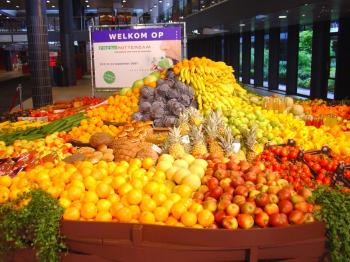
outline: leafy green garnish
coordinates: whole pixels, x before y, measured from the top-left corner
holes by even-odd
[[[36,189],[23,194],[13,201],[0,205],[0,254],[6,254],[14,250],[24,248],[35,248],[36,254],[40,261],[59,261],[60,253],[65,247],[60,231],[60,223],[63,213],[63,208],[59,205],[57,200],[53,198],[47,193],[41,190]]]
[[[315,212],[315,217],[320,220],[326,222],[327,233],[332,261],[349,261],[350,255],[350,193],[342,192],[337,189],[333,189],[323,186],[317,188],[313,193],[311,200],[315,203],[321,206],[321,208]]]

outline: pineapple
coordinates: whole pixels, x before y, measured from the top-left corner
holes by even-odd
[[[174,127],[170,130],[168,140],[166,144],[166,146],[170,155],[171,155],[176,159],[178,159],[185,155],[186,151],[184,146],[181,140],[182,138],[180,128],[176,127]]]
[[[256,143],[256,132],[257,126],[254,124],[251,128],[250,130],[246,130],[243,134],[243,139],[246,149],[246,158],[248,162],[250,162],[254,160],[256,156],[255,147]]]
[[[195,156],[198,155],[204,155],[208,153],[207,147],[204,139],[204,135],[202,131],[202,126],[200,125],[199,127],[195,126],[192,127],[190,135],[192,143],[192,149],[191,154]]]
[[[207,138],[207,142],[209,150],[209,153],[212,154],[219,155],[217,156],[222,157],[224,156],[224,152],[220,145],[218,141],[218,124],[215,118],[209,116],[205,128]]]
[[[186,114],[187,112],[189,118],[190,124],[195,126],[198,127],[202,125],[204,121],[203,115],[202,115],[200,111],[193,107],[189,107],[186,111]]]
[[[213,111],[209,114],[209,118],[210,118],[215,122],[217,123],[218,134],[221,136],[224,136],[225,130],[225,125],[226,127],[224,120],[223,115],[221,111]]]
[[[232,134],[232,132],[228,126],[225,126],[224,129],[224,134],[220,136],[219,137],[220,144],[224,152],[225,156],[225,157],[229,157],[233,155],[234,151],[234,146],[235,140]]]
[[[187,113],[186,112],[182,112],[179,116],[178,122],[177,125],[179,128],[182,136],[188,135],[190,131],[189,118]]]

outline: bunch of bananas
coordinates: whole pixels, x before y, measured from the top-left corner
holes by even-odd
[[[39,121],[32,122],[27,120],[22,120],[24,121],[13,122],[7,121],[0,123],[0,133],[11,133],[16,131],[25,130],[28,128],[34,128],[42,126],[47,124],[47,122]]]
[[[224,111],[230,109],[234,104],[233,98],[238,96],[239,97],[247,96],[247,91],[238,84],[233,74],[234,70],[231,66],[227,66],[224,62],[216,62],[204,57],[202,58],[195,57],[189,60],[184,60],[175,65],[173,69],[175,74],[180,78],[178,79],[190,85],[194,88],[200,111],[206,112],[213,110],[220,109]]]

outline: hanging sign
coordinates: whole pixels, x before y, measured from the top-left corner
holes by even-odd
[[[136,79],[141,79],[157,69],[164,69],[181,60],[182,56],[182,49],[181,26],[158,27],[151,28],[127,29],[106,30],[94,31],[91,34],[94,54],[93,58],[94,68],[95,88],[115,88],[130,87]]]

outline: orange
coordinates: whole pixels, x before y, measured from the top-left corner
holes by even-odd
[[[96,187],[95,192],[96,190],[97,195],[101,198],[109,198],[107,197],[111,194],[112,190],[111,186],[107,184],[103,183],[99,183]]]
[[[130,208],[128,207],[123,207],[119,209],[116,213],[116,218],[117,218],[119,222],[123,222],[125,223],[130,222],[130,221],[132,218],[132,213]]]
[[[121,186],[126,183],[126,179],[124,177],[120,176],[117,176],[113,178],[111,185],[112,186],[114,190],[118,190],[120,186]]]
[[[85,187],[84,183],[80,180],[76,179],[73,179],[71,182],[70,186],[74,186],[81,187],[83,191],[85,191]]]
[[[169,215],[169,214],[168,210],[164,207],[158,207],[154,210],[154,214],[156,221],[165,222],[167,219]]]
[[[203,206],[200,204],[196,202],[194,202],[194,204],[193,202],[189,208],[189,211],[194,213],[197,214],[203,210]]]
[[[108,222],[112,221],[112,215],[107,211],[103,211],[99,212],[96,216],[95,221],[104,222]]]
[[[141,211],[138,205],[133,205],[129,206],[129,207],[132,213],[132,218],[134,219],[138,219],[140,215]]]
[[[155,172],[153,176],[153,179],[159,181],[164,181],[166,179],[166,175],[164,171],[158,170],[156,171]]]
[[[171,209],[171,213],[176,219],[180,219],[183,213],[186,212],[186,207],[183,203],[179,202],[178,202],[174,204]]]
[[[106,199],[102,199],[98,200],[97,204],[97,208],[99,212],[104,211],[109,211],[112,205],[110,201]]]
[[[115,176],[123,176],[127,174],[127,169],[129,169],[125,166],[123,166],[119,164],[118,165],[114,170],[112,174]]]
[[[111,213],[113,217],[117,217],[117,213],[119,209],[123,208],[125,206],[122,203],[117,201],[117,202],[112,203],[110,210]]]
[[[125,195],[130,191],[133,189],[131,185],[128,183],[126,183],[122,185],[118,188],[118,193],[120,196],[124,196]]]
[[[203,226],[203,227],[207,227],[214,223],[214,216],[211,211],[210,211],[206,209],[203,210],[197,214],[198,218],[198,220],[199,224]]]
[[[190,186],[188,185],[182,184],[184,185],[179,185],[174,188],[174,192],[179,194],[182,198],[187,198],[191,197],[191,196],[193,192]]]
[[[4,189],[0,189],[0,204],[2,204],[8,201],[9,197],[9,191]]]
[[[103,178],[103,174],[102,174],[101,170],[97,169],[94,169],[91,174],[96,180],[101,180]]]
[[[134,166],[140,168],[142,167],[142,161],[139,159],[132,159],[130,162],[130,166]]]
[[[82,202],[79,200],[75,200],[77,201],[73,201],[71,204],[71,207],[75,207],[79,209],[80,210],[82,206]]]
[[[143,197],[142,191],[135,189],[133,189],[129,191],[126,196],[127,198],[127,200],[130,205],[135,205],[139,204],[142,200],[142,195]]]
[[[158,192],[154,194],[152,198],[156,203],[159,206],[163,204],[167,199],[167,198],[166,194],[165,194],[161,192]]]
[[[150,195],[152,195],[158,192],[159,190],[159,184],[157,182],[151,181],[149,182],[145,185],[145,186],[143,190],[144,190],[144,192]]]
[[[151,224],[155,223],[155,217],[153,213],[149,211],[144,211],[140,214],[139,221],[141,223],[147,224]]]
[[[165,222],[166,225],[173,226],[178,222],[177,219],[172,216],[169,216]]]
[[[184,212],[181,216],[181,221],[185,226],[190,227],[194,226],[197,222],[197,218],[196,214],[195,214],[191,212],[186,212],[188,211]]]
[[[92,191],[87,191],[89,192],[85,192],[83,199],[84,202],[88,202],[97,203],[97,202],[99,199],[99,198],[96,192]]]
[[[20,189],[22,189],[28,186],[29,184],[29,182],[27,178],[22,177],[22,179],[21,177],[17,183],[17,187]]]
[[[6,175],[7,176],[0,176],[0,186],[2,186],[7,187],[7,188],[11,186],[12,182],[12,181],[11,177]]]
[[[153,199],[143,199],[140,205],[141,210],[144,211],[153,211],[157,206],[157,205]]]
[[[113,177],[112,176],[109,176],[105,177],[102,181],[103,183],[111,185],[113,181]]]
[[[117,194],[113,193],[108,197],[108,200],[112,203],[113,203],[120,200],[119,196]]]
[[[186,226],[182,223],[178,222],[177,223],[176,222],[174,226],[179,227],[184,227]]]
[[[69,208],[65,209],[63,217],[66,220],[79,220],[80,216],[80,212],[78,208],[74,207],[67,207]]]
[[[64,208],[65,209],[66,209],[71,205],[71,201],[67,198],[60,198],[59,201],[60,206]]]
[[[52,186],[47,189],[47,193],[48,193],[54,198],[58,198],[60,194],[63,190],[63,189],[58,187]]]
[[[170,211],[174,203],[171,199],[169,199],[165,200],[162,204],[163,208],[164,207],[169,211]]]
[[[82,199],[80,198],[82,197],[84,192],[80,186],[71,186],[70,188],[69,186],[68,193],[68,198],[73,201],[76,200]]]
[[[146,157],[142,162],[142,167],[147,170],[154,166],[155,163],[154,162],[152,158]]]
[[[133,188],[138,189],[142,189],[144,184],[143,185],[143,180],[141,179],[134,179],[131,183],[133,187]]]
[[[199,224],[194,224],[196,225],[192,226],[192,228],[203,229],[204,227],[203,226]]]
[[[96,186],[97,183],[95,178],[92,176],[86,176],[84,179],[84,184],[86,189],[89,190],[95,190]]]
[[[95,204],[90,202],[86,202],[88,203],[84,203],[81,208],[81,215],[83,218],[90,219],[94,218],[97,214],[97,208]]]

